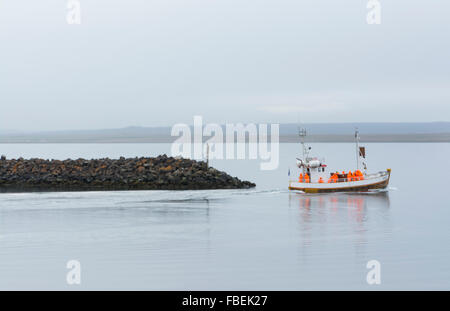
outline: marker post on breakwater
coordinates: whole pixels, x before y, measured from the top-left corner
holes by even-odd
[[[208,170],[209,167],[209,144],[206,144],[206,166]]]

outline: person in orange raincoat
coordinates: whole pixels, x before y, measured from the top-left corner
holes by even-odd
[[[337,172],[333,175],[336,176],[334,178],[334,182],[337,182],[335,183],[339,182],[339,172]]]
[[[357,176],[359,180],[364,180],[364,177],[361,171],[359,170],[358,169],[355,173]]]
[[[308,174],[305,174],[305,183],[309,183],[310,182],[310,178]]]
[[[338,182],[338,178],[337,174],[334,173],[330,178],[328,181],[328,183],[336,183]]]
[[[347,181],[353,181],[352,174],[352,173],[350,170],[347,175]]]
[[[299,178],[299,182],[303,182],[303,177],[302,173],[300,173]]]
[[[324,183],[324,181],[322,177],[320,177],[318,181],[318,183]]]

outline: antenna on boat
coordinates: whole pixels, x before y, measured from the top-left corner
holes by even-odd
[[[298,134],[299,134],[302,147],[302,158],[300,161],[300,166],[299,166],[302,170],[302,174],[305,174],[305,165],[307,164],[308,150],[305,144],[305,138],[307,134],[307,132],[305,128],[300,128],[300,125],[298,129]]]
[[[305,143],[305,138],[307,134],[306,129],[304,128],[299,129],[299,135],[301,140],[302,148],[303,160],[306,160],[307,153]]]

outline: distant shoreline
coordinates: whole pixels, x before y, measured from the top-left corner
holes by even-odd
[[[406,123],[380,123],[319,123],[301,124],[301,127],[306,129],[307,133],[306,141],[311,142],[338,143],[343,142],[354,142],[354,130],[358,128],[362,142],[378,142],[382,143],[391,142],[401,143],[405,142],[439,142],[446,143],[450,142],[450,122]],[[72,130],[28,132],[0,130],[0,144],[9,143],[173,143],[179,136],[171,136],[172,127],[126,127],[124,128],[89,130]],[[298,132],[300,125],[291,123],[278,124],[280,143],[290,143],[299,142]],[[220,125],[224,134],[226,133],[226,125]],[[211,137],[202,135],[204,142]],[[268,136],[271,133],[269,129]]]
[[[93,143],[102,143],[106,144],[111,143],[172,143],[178,138],[166,135],[160,135],[160,136],[138,137],[74,137],[29,137],[25,136],[17,137],[0,137],[0,144],[63,144],[72,143],[76,144]],[[375,134],[361,135],[361,142],[366,143],[450,143],[450,133],[437,133],[435,134],[427,133],[425,134]],[[354,142],[354,135],[309,135],[306,139],[307,142],[316,143],[345,143]],[[298,143],[300,138],[296,135],[280,135],[280,143]],[[204,137],[205,142],[209,137]],[[269,136],[266,141],[271,141]]]

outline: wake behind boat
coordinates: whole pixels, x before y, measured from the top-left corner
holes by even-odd
[[[309,193],[346,192],[358,191],[359,192],[366,192],[372,190],[383,189],[387,188],[390,179],[391,169],[370,174],[367,171],[367,166],[365,162],[366,153],[364,147],[359,147],[359,134],[357,129],[355,133],[356,151],[356,170],[347,172],[327,172],[327,166],[323,161],[316,157],[311,157],[309,154],[311,147],[307,147],[304,141],[306,134],[306,130],[302,129],[299,134],[301,138],[302,150],[303,155],[301,159],[297,158],[297,165],[301,171],[298,180],[289,180],[289,190],[297,190]]]

